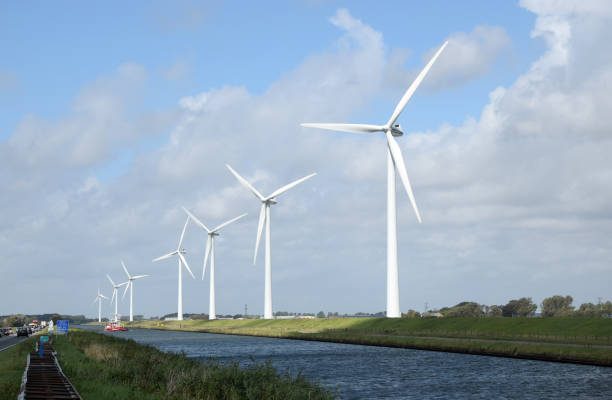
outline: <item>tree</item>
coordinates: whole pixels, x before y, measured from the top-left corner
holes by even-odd
[[[510,300],[507,304],[502,307],[502,316],[507,317],[524,317],[533,316],[537,309],[537,305],[535,305],[530,297],[525,298]]]
[[[578,310],[576,310],[574,314],[577,316],[582,317],[598,317],[601,315],[601,311],[599,305],[596,305],[592,303],[585,303],[580,306]]]
[[[416,318],[421,317],[421,314],[415,310],[409,309],[406,314],[401,315],[405,318]]]
[[[317,313],[316,317],[319,318],[325,318],[325,312],[323,311],[321,311]]]
[[[21,314],[12,314],[14,315],[10,315],[7,319],[7,322],[8,326],[13,327],[19,327],[27,324],[27,319],[25,315]]]
[[[445,307],[438,311],[446,317],[479,317],[484,315],[483,306],[475,302],[462,302],[450,308]]]
[[[488,306],[487,316],[492,317],[501,317],[503,314],[503,306],[497,305],[493,305],[489,307]]]
[[[601,316],[612,317],[612,302],[608,301],[606,303],[600,304],[601,312]]]
[[[554,295],[554,296],[544,299],[541,305],[542,309],[542,316],[545,317],[566,316],[571,314],[574,308],[572,305],[573,299],[571,296],[566,296]]]

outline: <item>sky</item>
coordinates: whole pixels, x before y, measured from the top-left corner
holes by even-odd
[[[225,168],[227,162],[265,194],[314,171],[317,175],[280,196],[272,209],[272,294],[274,311],[355,313],[384,311],[386,300],[386,147],[383,135],[358,135],[302,128],[300,122],[384,123],[417,73],[445,40],[450,42],[398,120],[406,134],[398,139],[424,223],[419,224],[398,181],[398,240],[401,311],[437,308],[467,301],[493,305],[528,295],[537,303],[554,294],[573,295],[575,304],[611,299],[612,169],[610,165],[612,113],[612,54],[604,48],[612,38],[612,10],[606,1],[522,0],[517,2],[455,1],[420,2],[308,1],[251,3],[184,0],[93,4],[66,2],[3,3],[0,7],[0,242],[3,255],[0,265],[0,314],[54,312],[95,316],[98,308],[93,302],[98,289],[110,297],[112,289],[105,275],[123,282],[122,259],[132,274],[151,274],[134,284],[134,313],[154,317],[177,311],[177,261],[150,262],[175,248],[186,216],[180,206],[187,207],[210,227],[246,212],[248,216],[222,230],[216,246],[216,310],[220,314],[263,313],[263,245],[255,266],[253,255],[260,203]],[[185,233],[186,257],[197,279],[183,273],[183,312],[208,313],[208,278],[201,280],[206,234],[192,222]],[[119,313],[128,314],[130,304],[122,299]],[[109,317],[112,307],[105,302],[102,313]]]

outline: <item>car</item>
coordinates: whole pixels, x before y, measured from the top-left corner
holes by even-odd
[[[28,329],[26,328],[19,328],[17,332],[17,336],[29,336]]]

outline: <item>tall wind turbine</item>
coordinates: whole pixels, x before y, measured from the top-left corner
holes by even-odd
[[[127,285],[122,298],[125,298],[126,292],[127,294],[128,289],[130,289],[130,321],[133,321],[133,285],[134,280],[149,276],[151,275],[139,275],[131,276],[128,271],[123,261],[121,261],[122,266],[128,278],[128,285]]]
[[[102,299],[107,299],[109,298],[100,293],[100,289],[98,287],[98,293],[96,297],[93,302],[94,304],[97,300],[99,304],[98,305],[99,312],[98,321],[100,324],[101,320],[101,303]]]
[[[238,174],[230,165],[226,164],[227,167],[233,175],[261,201],[261,208],[258,225],[254,256],[254,265],[256,262],[258,248],[264,223],[265,221],[266,229],[265,260],[265,290],[264,313],[264,319],[273,319],[272,308],[271,283],[271,261],[270,238],[270,206],[277,203],[276,197],[304,181],[316,175],[316,173],[311,174],[286,185],[278,189],[268,196],[264,197],[245,179]]]
[[[184,211],[203,229],[207,232],[208,236],[203,265],[202,280],[204,280],[207,261],[210,254],[210,279],[209,302],[209,320],[213,320],[216,319],[215,304],[215,289],[214,285],[215,269],[215,252],[214,248],[215,242],[215,236],[219,236],[218,231],[228,225],[247,215],[246,213],[225,222],[210,231],[203,223],[188,210],[183,206]]]
[[[107,277],[113,287],[113,294],[111,299],[111,303],[112,303],[114,298],[115,303],[115,307],[114,318],[115,321],[118,321],[118,289],[123,286],[128,284],[130,282],[124,282],[119,284],[115,284],[111,278],[107,273]]]
[[[402,153],[394,137],[398,137],[403,135],[400,125],[395,123],[399,116],[418,87],[432,66],[449,42],[445,42],[427,64],[404,94],[390,118],[385,125],[331,123],[302,123],[302,127],[309,127],[356,133],[372,133],[381,132],[385,134],[387,141],[387,182],[388,186],[387,199],[387,317],[394,318],[401,317],[399,298],[399,287],[397,253],[396,189],[396,170],[399,175],[420,224],[421,220],[408,177]]]
[[[178,245],[177,249],[172,252],[154,259],[153,262],[172,257],[174,255],[178,255],[178,308],[177,319],[182,322],[183,318],[182,297],[182,264],[183,262],[187,270],[194,280],[195,277],[188,265],[188,264],[184,256],[186,253],[185,249],[181,248],[181,247],[185,232],[187,226],[190,218],[188,216],[183,228]]]

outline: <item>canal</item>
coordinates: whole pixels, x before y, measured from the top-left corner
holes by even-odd
[[[569,398],[578,399],[612,398],[612,368],[557,363],[427,351],[293,340],[187,332],[130,329],[126,332],[108,333],[115,336],[133,339],[140,343],[150,345],[167,352],[184,352],[186,356],[204,362],[215,359],[221,362],[236,361],[243,365],[269,361],[280,372],[299,373],[329,388],[337,388],[342,399],[557,399]],[[101,332],[101,327],[83,327]]]

